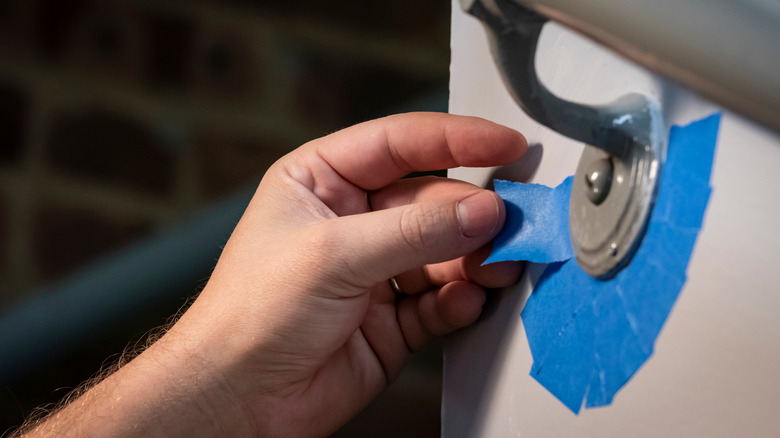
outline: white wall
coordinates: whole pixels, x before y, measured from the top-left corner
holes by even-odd
[[[451,337],[446,343],[443,406],[443,436],[448,437],[547,437],[588,437],[699,436],[703,437],[776,436],[780,433],[780,322],[780,238],[780,136],[724,110],[711,184],[714,188],[704,225],[688,269],[688,280],[656,343],[655,353],[618,395],[610,407],[583,410],[577,417],[528,375],[532,361],[519,313],[541,266],[531,266],[519,286],[497,293],[478,324]],[[537,55],[539,74],[549,89],[567,99],[602,104],[624,93],[638,90],[660,100],[667,124],[683,125],[719,110],[717,106],[612,55],[588,41],[556,25],[546,25]],[[450,112],[484,117],[522,131],[531,143],[541,145],[542,160],[531,181],[553,186],[574,172],[582,146],[533,123],[511,100],[495,69],[481,24],[461,11],[457,1],[453,5]],[[506,179],[522,179],[530,173],[527,164],[503,169],[454,169],[449,175],[484,185],[495,172],[503,172]]]

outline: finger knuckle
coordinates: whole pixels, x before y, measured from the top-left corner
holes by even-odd
[[[423,252],[429,247],[433,225],[441,220],[437,217],[440,216],[434,209],[424,205],[418,205],[404,210],[400,217],[400,234],[405,244],[412,250],[418,252]]]

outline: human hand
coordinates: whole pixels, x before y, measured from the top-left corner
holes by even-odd
[[[180,433],[189,426],[202,436],[207,426],[219,435],[246,433],[261,436],[316,436],[329,434],[351,418],[395,378],[410,355],[432,338],[471,324],[478,318],[485,299],[485,289],[512,285],[520,275],[520,265],[512,262],[480,266],[504,220],[504,204],[495,194],[464,182],[432,177],[398,180],[407,173],[463,166],[488,166],[506,164],[521,158],[527,144],[518,132],[480,119],[438,114],[407,114],[367,122],[311,142],[282,158],[268,170],[223,252],[209,282],[192,306],[161,340],[119,372],[125,375],[115,388],[133,388],[132,381],[152,383],[139,397],[147,398],[143,408],[125,407],[139,418],[152,411],[160,427]],[[404,294],[396,297],[387,280],[395,276]],[[164,419],[176,411],[174,424]],[[193,419],[191,404],[201,418]],[[139,419],[133,430],[144,430]],[[170,406],[173,399],[184,408]]]

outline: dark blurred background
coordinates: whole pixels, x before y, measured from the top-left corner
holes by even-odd
[[[0,0],[0,433],[21,423],[33,407],[56,401],[153,328],[165,323],[205,282],[222,246],[269,163],[308,140],[374,117],[410,110],[446,110],[449,51],[449,1],[400,2],[396,0],[174,1]],[[441,351],[435,345],[418,356],[393,388],[335,436],[438,436],[441,381]]]

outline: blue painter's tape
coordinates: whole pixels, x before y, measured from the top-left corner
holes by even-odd
[[[541,263],[566,260],[574,256],[569,234],[568,213],[573,177],[569,177],[554,189],[543,185],[535,184],[522,184],[499,180],[494,181],[495,190],[504,201],[506,208],[506,221],[504,227],[494,241],[492,253],[484,263],[511,260],[522,260]]]
[[[505,237],[506,246],[497,246],[503,253],[537,255],[536,262],[552,262],[539,279],[522,312],[522,317],[533,359],[531,376],[552,393],[574,413],[578,413],[583,405],[587,408],[609,405],[617,393],[652,355],[655,342],[686,280],[686,270],[703,221],[711,190],[709,181],[721,115],[716,114],[683,127],[673,127],[670,132],[667,158],[656,203],[644,238],[630,264],[609,281],[597,281],[586,274],[573,259],[562,261],[556,257],[542,257],[561,253],[556,242],[554,252],[545,248],[519,249],[515,245],[548,245],[550,234],[562,233],[535,226],[527,232],[546,236],[524,237],[518,244],[512,236]],[[549,189],[547,205],[557,205],[556,210],[519,204],[517,200],[526,198],[527,185],[508,182],[499,195],[510,197],[522,212],[534,212],[536,224],[555,223],[559,226],[568,219],[568,204],[564,207],[556,196],[564,196]],[[522,227],[513,226],[513,232],[523,233]]]
[[[579,273],[570,269],[571,262],[551,263],[537,283],[545,286],[548,292],[528,300],[523,313],[523,321],[526,328],[527,336],[535,364],[544,364],[558,340],[566,339],[571,328],[568,324],[573,324],[574,318],[588,304],[588,300],[592,293],[589,289],[594,285],[589,282],[582,282],[578,284],[582,289],[576,294],[571,294],[570,285],[579,278]]]

